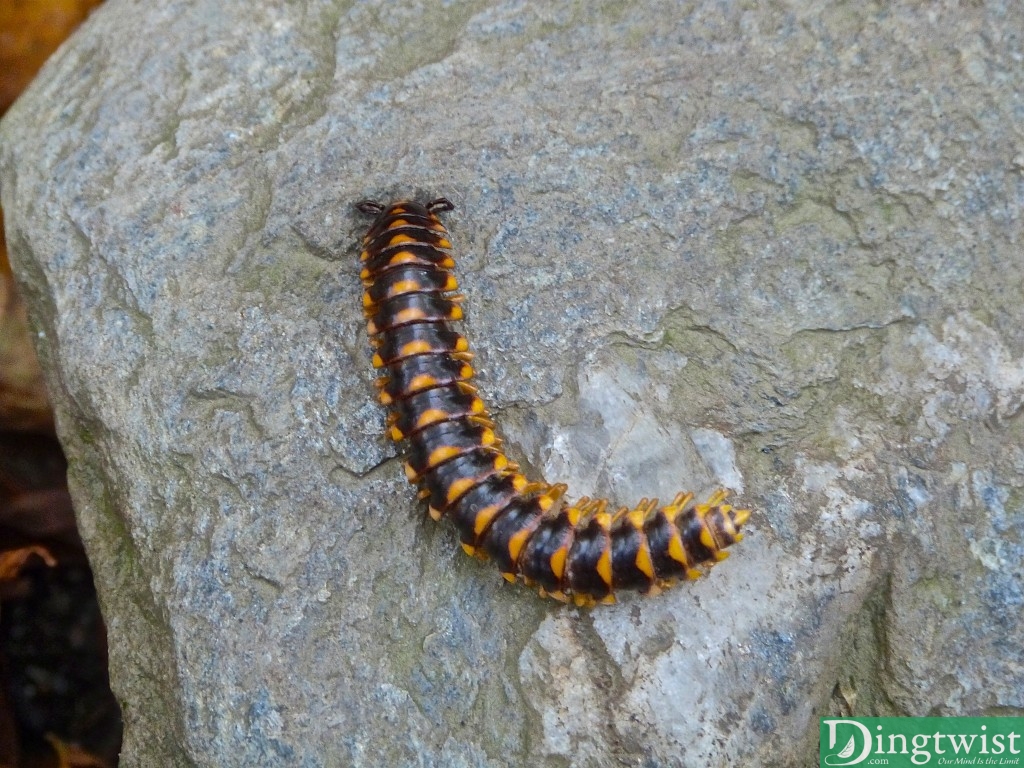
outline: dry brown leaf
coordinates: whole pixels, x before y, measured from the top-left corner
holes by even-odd
[[[17,577],[29,559],[35,557],[41,558],[47,566],[52,567],[57,566],[57,560],[47,548],[37,545],[30,545],[19,549],[0,552],[0,581],[9,581]]]
[[[0,4],[0,114],[2,114],[27,85],[45,61],[101,0],[3,0]]]
[[[110,768],[108,763],[76,745],[64,742],[52,734],[47,734],[46,738],[53,747],[57,757],[57,768]]]

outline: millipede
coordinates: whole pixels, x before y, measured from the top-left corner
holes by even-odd
[[[571,503],[564,498],[568,486],[528,480],[504,452],[493,421],[472,380],[475,374],[467,340],[451,326],[464,318],[449,233],[437,214],[455,209],[444,197],[421,203],[404,199],[389,205],[373,200],[360,201],[355,208],[375,218],[362,242],[363,308],[373,349],[373,366],[384,374],[376,381],[380,400],[389,410],[387,425],[392,440],[406,443],[405,473],[434,520],[453,519],[466,553],[495,562],[506,581],[522,581],[546,596],[583,605],[615,602],[615,590],[635,590],[650,594],[683,579],[696,579],[706,567],[726,558],[725,548],[743,539],[739,529],[749,519],[750,511],[726,504],[727,492],[720,490],[698,505],[692,493],[682,492],[662,507],[656,499],[642,499],[633,507],[614,508],[608,500],[585,497]]]

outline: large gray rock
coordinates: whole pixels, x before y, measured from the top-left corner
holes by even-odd
[[[68,458],[72,490],[109,624],[113,683],[125,706],[125,765],[583,766],[808,765],[813,759],[821,714],[1023,714],[1024,386],[1022,6],[805,4],[493,2],[383,3],[110,0],[47,68],[2,124],[2,190],[12,256],[29,300]],[[450,217],[482,387],[516,456],[535,474],[622,500],[727,484],[755,509],[748,538],[705,581],[588,612],[541,599],[458,552],[452,529],[423,520],[382,429],[361,315],[354,243],[367,223],[350,208],[355,199],[445,193],[460,206]]]

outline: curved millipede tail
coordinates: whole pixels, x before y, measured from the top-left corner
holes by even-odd
[[[507,581],[519,579],[538,588],[541,594],[583,605],[614,601],[614,590],[632,589],[651,594],[678,580],[696,578],[704,567],[726,558],[725,548],[741,540],[740,529],[751,513],[727,504],[725,491],[718,491],[702,504],[695,504],[691,493],[680,493],[667,506],[644,498],[635,507],[610,510],[608,500],[583,498],[571,504],[562,499],[566,485],[529,482],[505,455],[490,416],[471,381],[474,374],[467,340],[450,325],[463,317],[449,235],[436,214],[454,209],[449,199],[438,198],[425,204],[403,200],[387,206],[370,199],[356,204],[357,210],[376,217],[362,244],[363,307],[374,352],[372,364],[384,374],[377,382],[381,402],[389,408],[388,429],[393,440],[407,442],[406,476],[418,486],[432,518],[448,517],[456,524],[466,553],[494,560]]]

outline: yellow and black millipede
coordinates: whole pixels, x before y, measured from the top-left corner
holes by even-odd
[[[653,592],[681,578],[697,578],[702,567],[726,558],[723,549],[743,538],[739,530],[751,513],[725,503],[726,493],[718,490],[704,504],[694,504],[692,493],[680,493],[668,505],[659,507],[656,500],[643,499],[632,509],[610,510],[608,500],[584,498],[570,504],[562,499],[567,486],[528,481],[505,455],[485,405],[470,381],[474,375],[467,340],[450,326],[463,316],[448,232],[436,215],[455,207],[447,198],[437,198],[425,204],[403,200],[387,206],[371,199],[355,204],[359,211],[376,217],[363,241],[361,278],[364,284],[363,307],[374,352],[373,365],[385,374],[377,381],[381,402],[390,408],[388,423],[391,439],[408,442],[406,476],[418,486],[432,518],[450,517],[456,524],[466,553],[494,560],[507,581],[523,580],[546,595],[583,605],[613,601],[617,588]]]

